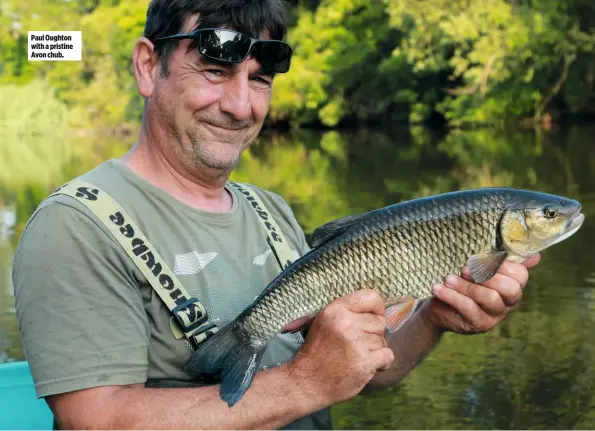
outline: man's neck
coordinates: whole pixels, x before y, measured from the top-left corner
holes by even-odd
[[[150,148],[149,143],[141,138],[138,143],[129,151],[121,159],[130,169],[142,178],[189,206],[198,209],[211,212],[222,213],[230,211],[233,203],[231,194],[225,188],[228,176],[218,172],[208,173],[208,169],[202,177],[194,175],[184,170],[182,166],[176,166],[169,161],[160,152]]]

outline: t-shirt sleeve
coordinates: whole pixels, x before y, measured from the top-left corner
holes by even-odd
[[[26,359],[30,366],[38,397],[107,385],[125,385],[145,382],[147,377],[150,328],[138,287],[139,279],[132,262],[107,230],[81,205],[73,201],[73,205],[53,202],[41,208],[32,218],[22,237],[14,258],[13,277],[16,310]]]

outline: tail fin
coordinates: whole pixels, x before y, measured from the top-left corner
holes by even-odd
[[[195,374],[216,374],[221,372],[221,386],[220,393],[221,399],[227,402],[230,407],[237,403],[248,389],[257,370],[267,345],[256,349],[237,336],[232,323],[223,328],[214,335],[200,344],[197,350],[185,365],[185,369]]]

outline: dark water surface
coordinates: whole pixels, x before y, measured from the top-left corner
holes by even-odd
[[[520,307],[504,322],[487,334],[471,336],[447,335],[435,351],[400,384],[388,390],[342,404],[333,409],[336,428],[443,429],[463,428],[534,429],[595,428],[595,252],[595,126],[561,127],[539,132],[502,132],[478,130],[440,134],[423,128],[385,132],[363,130],[349,133],[305,131],[282,135],[264,135],[242,159],[233,179],[251,182],[279,193],[289,201],[306,232],[331,219],[387,205],[404,199],[465,188],[489,186],[511,186],[561,194],[581,200],[587,217],[582,229],[574,237],[544,252],[542,262],[532,273]],[[11,284],[11,260],[23,225],[39,201],[53,188],[75,175],[107,158],[119,156],[132,143],[113,140],[89,145],[89,153],[77,151],[78,159],[62,164],[61,174],[56,175],[55,162],[50,176],[42,168],[53,161],[41,160],[30,175],[23,175],[24,166],[15,166],[15,172],[2,172],[0,187],[0,362],[22,360],[23,356],[16,323]]]

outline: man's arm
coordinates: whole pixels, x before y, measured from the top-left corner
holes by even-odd
[[[538,264],[541,256],[537,255],[520,264],[506,261],[495,276],[481,285],[470,282],[470,275],[465,267],[462,277],[447,278],[447,283],[435,286],[434,292],[437,298],[424,302],[415,314],[395,333],[388,338],[388,345],[396,357],[390,369],[378,373],[364,389],[364,393],[388,387],[400,381],[421,361],[428,355],[437,344],[445,331],[467,334],[482,333],[490,330],[507,316],[518,304],[522,295],[522,291],[528,282],[528,270]]]
[[[292,361],[278,367],[257,373],[252,384],[240,401],[230,409],[219,397],[219,385],[199,388],[145,388],[142,384],[123,387],[109,386],[82,390],[48,397],[48,401],[62,429],[84,429],[91,428],[112,429],[119,428],[130,429],[137,428],[150,429],[215,428],[220,429],[279,428],[297,419],[357,395],[378,371],[389,367],[394,357],[392,351],[384,345],[384,302],[374,291],[359,291],[335,301],[324,309],[313,322],[306,342]]]
[[[226,429],[249,428],[270,429],[277,428],[325,407],[318,399],[305,396],[293,380],[287,365],[257,373],[250,388],[240,402],[231,409],[219,396],[219,385],[196,388],[146,388],[142,385],[134,385],[125,387],[109,386],[89,389],[48,397],[48,404],[54,412],[61,429]]]

